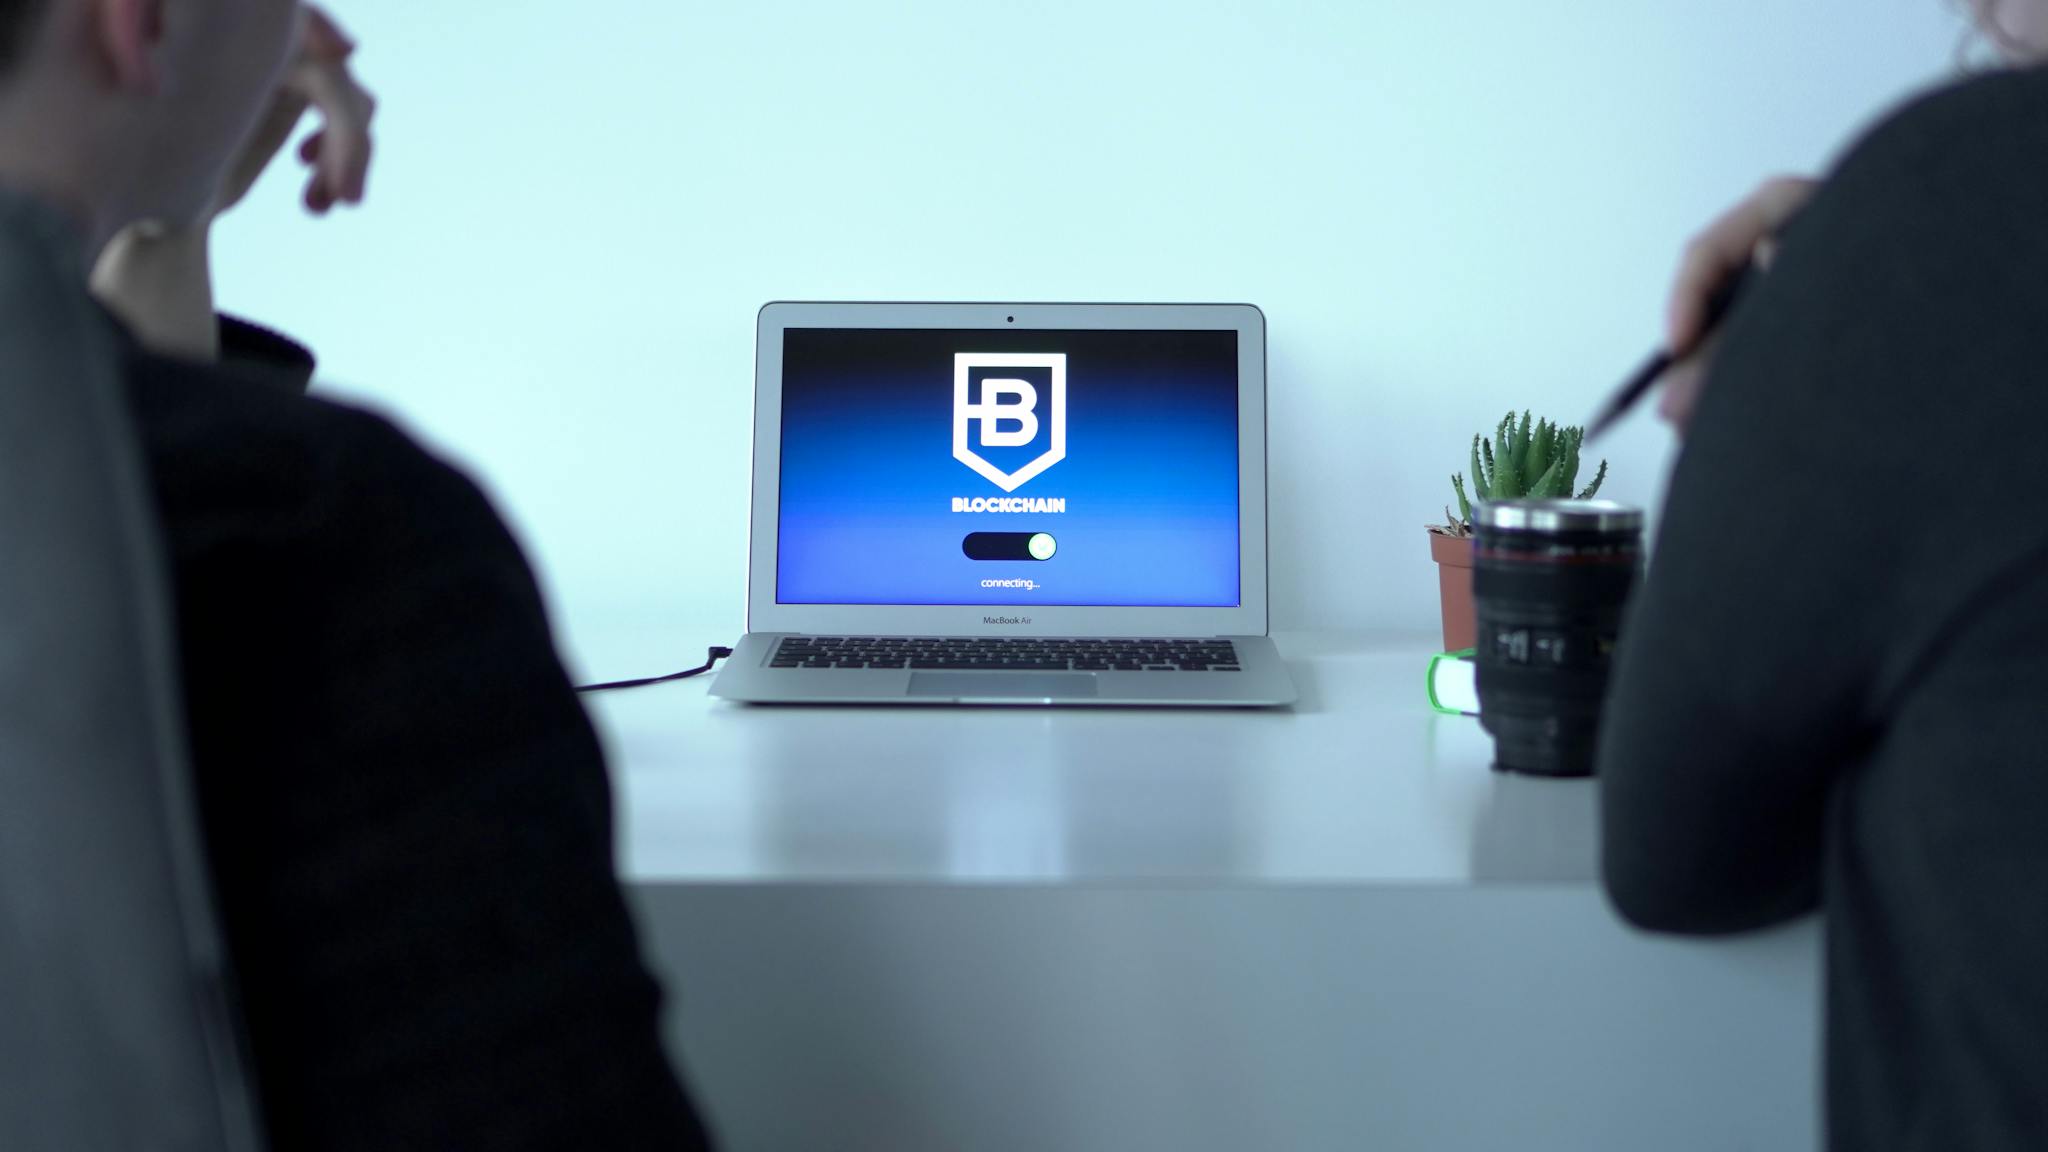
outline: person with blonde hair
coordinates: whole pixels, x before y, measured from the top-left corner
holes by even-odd
[[[2035,499],[2038,444],[2048,413],[2048,0],[1978,0],[1973,14],[2006,65],[1917,98],[1864,136],[1822,180],[1776,179],[1703,232],[1684,257],[1670,308],[1670,344],[1693,358],[1668,382],[1662,410],[1684,433],[1649,579],[1629,612],[1605,714],[1600,751],[1605,888],[1623,917],[1650,930],[1707,935],[1756,930],[1821,909],[1826,919],[1826,1143],[1837,1150],[2048,1148],[2048,836],[2048,503]],[[1767,265],[1713,339],[1704,332],[1707,300],[1751,261]]]

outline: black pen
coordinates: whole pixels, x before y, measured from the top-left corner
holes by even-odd
[[[1622,385],[1588,426],[1586,442],[1594,440],[1629,411],[1676,362],[1669,349],[1659,349],[1641,368]],[[1753,262],[1725,282],[1709,300],[1701,344],[1710,338],[1723,321],[1735,302],[1761,274],[1758,265]]]

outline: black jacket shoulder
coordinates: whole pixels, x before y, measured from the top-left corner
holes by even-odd
[[[459,521],[465,546],[513,544],[495,511],[473,482],[378,412],[303,395],[271,374],[249,370],[247,364],[196,365],[137,353],[127,373],[130,394],[167,517],[180,528],[172,542],[186,549],[203,549],[220,535],[299,534],[311,549],[349,552],[355,562],[385,551],[416,556],[440,553],[456,534],[444,530]]]
[[[1882,117],[1843,153],[1829,181],[1830,189],[1855,191],[1871,187],[1895,192],[1903,176],[1930,193],[1956,199],[1974,199],[1995,189],[1970,182],[1978,172],[1999,172],[2006,182],[2018,181],[2038,188],[2048,181],[2048,79],[2048,66],[1996,72],[1920,93]]]

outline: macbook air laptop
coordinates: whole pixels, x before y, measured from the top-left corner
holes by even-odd
[[[715,696],[756,703],[856,703],[1271,706],[1293,703],[1297,693],[1268,634],[1265,330],[1261,311],[1249,305],[770,303],[759,312],[747,632],[711,689]]]

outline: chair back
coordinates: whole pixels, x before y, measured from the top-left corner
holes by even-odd
[[[0,198],[0,1149],[21,1152],[159,1149],[174,1152],[260,1152],[262,1145],[186,757],[165,561],[138,441],[123,393],[114,328],[84,291],[81,250],[59,218],[11,195]]]

